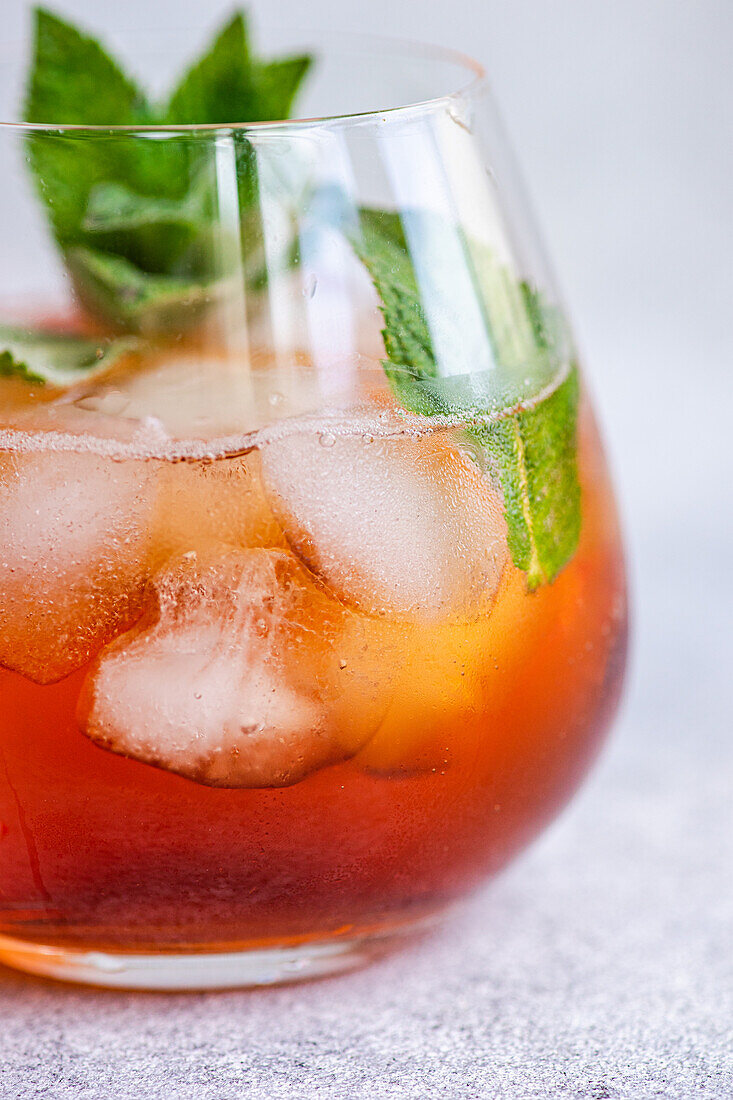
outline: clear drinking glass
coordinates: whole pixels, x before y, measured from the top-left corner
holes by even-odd
[[[321,36],[299,121],[142,129],[2,124],[0,333],[0,960],[45,975],[122,987],[187,988],[293,980],[352,966],[403,934],[427,925],[502,867],[558,812],[593,761],[616,706],[624,667],[626,616],[623,558],[612,489],[568,327],[507,154],[481,68],[449,52]],[[44,211],[44,164],[82,170],[91,157],[135,157],[152,173],[170,157],[177,165],[187,214],[116,192],[97,193],[85,216],[86,243],[58,251]],[[160,244],[177,257],[174,274],[145,271],[146,249]],[[0,92],[6,118],[17,99],[17,61],[6,62]],[[168,49],[135,54],[155,74]]]

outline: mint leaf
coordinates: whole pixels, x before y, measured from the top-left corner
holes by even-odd
[[[473,439],[481,444],[503,492],[510,554],[516,566],[526,572],[528,587],[533,589],[552,580],[574,554],[579,540],[581,521],[581,505],[576,456],[576,429],[579,392],[578,370],[574,367],[552,393],[532,407],[505,418],[490,426],[474,422],[469,426]]]
[[[185,194],[188,178],[188,151],[178,144],[129,135],[123,138],[113,133],[62,130],[31,134],[28,139],[29,160],[39,193],[46,204],[54,233],[63,252],[75,245],[93,242],[86,222],[92,197],[100,189],[120,183],[154,201],[179,199]],[[36,9],[34,47],[26,104],[26,119],[33,123],[136,126],[153,122],[153,112],[144,95],[97,42],[43,9]],[[139,225],[134,233],[115,232],[114,250],[126,258],[159,271],[159,263],[178,257],[183,247],[168,230],[164,234],[154,223],[150,226]],[[93,243],[100,245],[98,234]]]
[[[273,121],[289,119],[297,93],[312,64],[312,57],[305,55],[300,55],[263,64],[258,62],[255,67],[255,84],[257,91],[258,112],[257,117],[262,120]]]
[[[135,230],[149,225],[151,221],[160,226],[170,225],[195,231],[208,223],[212,213],[207,209],[206,194],[194,186],[180,200],[142,195],[117,182],[105,182],[95,186],[90,192],[82,225],[85,232],[107,234]]]
[[[437,377],[438,370],[433,351],[431,338],[420,297],[414,269],[399,215],[366,209],[360,212],[361,238],[357,238],[356,249],[370,275],[380,297],[385,326],[382,333],[388,358],[385,368],[389,378],[393,380],[392,366],[399,368],[415,380]]]
[[[84,232],[83,242],[87,245],[93,244],[96,250],[113,253],[151,274],[164,274],[189,270],[195,278],[210,264],[212,216],[209,181],[202,176],[202,183],[194,179],[188,192],[180,199],[142,195],[119,183],[107,182],[97,185],[90,193],[82,228]],[[161,256],[166,261],[161,270]]]
[[[64,130],[33,133],[28,138],[29,158],[39,193],[46,205],[53,232],[72,271],[81,302],[106,321],[138,331],[152,331],[158,317],[165,326],[189,327],[202,317],[201,311],[184,312],[189,298],[202,303],[212,300],[211,284],[222,283],[221,254],[244,255],[247,270],[258,264],[258,286],[263,281],[261,230],[253,224],[252,212],[258,212],[257,161],[251,144],[239,130],[232,132],[241,224],[241,244],[230,250],[213,247],[218,240],[216,181],[211,171],[212,145],[202,133],[188,143],[181,138]],[[286,117],[311,61],[305,56],[262,62],[252,53],[245,17],[237,12],[204,54],[191,67],[163,106],[154,106],[99,43],[44,9],[36,9],[33,55],[24,114],[28,122],[85,126],[169,124],[230,124]]]
[[[222,30],[204,54],[187,72],[172,95],[164,115],[164,121],[174,124],[191,122],[233,124],[256,120],[269,121],[287,118],[297,91],[311,64],[311,58],[305,55],[266,63],[256,61],[250,46],[247,24],[243,13],[238,12]]]
[[[70,124],[90,125],[143,124],[150,121],[150,110],[144,95],[98,42],[44,8],[39,7],[35,9],[34,52],[26,108],[26,121],[51,125]]]
[[[578,375],[574,367],[560,382],[564,335],[557,313],[544,305],[538,291],[519,281],[483,246],[466,241],[466,253],[484,313],[494,359],[492,370],[447,377],[442,371],[416,271],[405,227],[409,225],[414,243],[423,216],[411,211],[402,216],[375,210],[361,210],[358,230],[350,232],[355,250],[367,268],[379,296],[384,320],[383,338],[388,358],[383,365],[395,395],[404,407],[422,416],[445,415],[462,419],[472,440],[479,446],[503,493],[510,551],[514,564],[525,572],[530,590],[553,579],[575,552],[580,534],[581,512],[576,450]],[[450,282],[452,272],[442,274]]]
[[[204,123],[234,124],[255,118],[256,98],[252,78],[252,63],[245,18],[238,12],[222,30],[204,54],[187,72],[171,96],[168,104],[162,115],[162,120],[171,124]]]
[[[110,125],[143,124],[150,121],[148,105],[143,95],[98,43],[47,11],[39,8],[35,13],[34,51],[24,115],[26,121],[39,124]],[[76,236],[84,214],[89,193],[94,184],[124,170],[119,153],[107,139],[68,133],[32,134],[28,140],[29,157],[40,195],[46,204],[55,235],[62,245]]]
[[[484,246],[472,244],[471,255],[477,284],[485,304],[489,335],[497,362],[504,366],[521,370],[528,363],[536,358],[538,349],[545,350],[545,341],[543,320],[536,308],[531,313],[527,307],[527,298],[521,284],[504,265],[497,262],[491,250]],[[539,332],[542,343],[538,346],[537,337]]]
[[[67,334],[0,325],[0,344],[4,349],[0,354],[0,377],[16,377],[35,385],[65,388],[107,370],[119,359],[137,348],[137,342],[130,338],[121,338],[114,340],[95,340]]]
[[[145,335],[174,331],[201,318],[212,304],[224,296],[227,284],[224,280],[206,282],[174,276],[149,274],[122,257],[83,247],[69,250],[66,260],[77,293],[95,312],[123,329]]]

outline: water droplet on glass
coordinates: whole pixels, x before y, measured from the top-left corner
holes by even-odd
[[[268,400],[269,404],[273,407],[276,407],[282,404],[284,400],[284,396],[278,392],[274,392],[269,395]]]
[[[334,446],[336,441],[335,436],[330,433],[326,432],[320,434],[319,438],[319,442],[321,446],[329,448]]]
[[[339,660],[339,668],[342,670],[346,668],[347,666],[347,661],[343,658]]]

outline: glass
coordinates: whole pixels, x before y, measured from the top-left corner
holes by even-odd
[[[519,852],[567,801],[595,757],[616,706],[626,657],[624,561],[611,485],[562,308],[541,252],[479,66],[445,51],[321,38],[300,121],[233,126],[120,129],[4,125],[0,298],[0,474],[0,960],[45,975],[123,987],[190,988],[293,980],[349,967],[438,918]],[[56,250],[43,209],[44,169],[59,152],[70,174],[93,158],[175,163],[193,214],[147,205],[142,216],[124,193],[106,192],[85,215],[86,246]],[[45,384],[3,369],[9,358],[45,363]],[[173,273],[140,275],[152,248],[176,257]],[[7,102],[16,97],[14,70],[7,64],[0,89]],[[128,257],[122,278],[108,256]]]

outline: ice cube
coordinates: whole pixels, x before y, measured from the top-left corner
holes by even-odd
[[[88,674],[79,704],[79,725],[93,741],[108,749],[208,785],[228,787],[271,787],[292,784],[317,768],[352,755],[367,741],[386,711],[389,674],[382,681],[370,663],[378,651],[389,667],[395,662],[389,648],[370,645],[369,624],[327,597],[288,552],[261,549],[233,550],[222,547],[204,554],[189,553],[173,561],[151,583],[151,605],[136,626],[104,649]]]
[[[0,454],[0,663],[41,683],[55,682],[85,663],[96,649],[130,623],[139,612],[151,545],[148,521],[152,505],[151,471],[143,462],[115,462],[92,453],[54,450],[51,442],[46,450],[36,453]],[[66,424],[62,415],[50,421],[57,431]]]
[[[506,533],[500,499],[487,478],[465,455],[438,433],[416,438],[372,439],[368,436],[337,437],[325,431],[321,434],[293,434],[268,444],[262,451],[263,481],[275,513],[292,548],[341,597],[371,613],[391,612],[429,618],[467,610],[495,594],[507,556]]]
[[[88,384],[80,386],[73,396],[79,407],[111,416],[140,421],[155,419],[170,437],[177,439],[210,439],[257,430],[276,418],[295,414],[315,407],[319,400],[319,381],[316,373],[294,356],[292,362],[276,363],[263,354],[250,356],[242,352],[216,352],[210,349],[168,349],[129,360]]]
[[[113,369],[84,389],[77,399],[78,406],[100,413],[140,421],[152,418],[160,422],[169,435],[176,438],[203,437],[227,434],[252,427],[247,421],[252,405],[252,392],[249,363],[244,356],[219,357],[194,352],[182,353],[171,350],[140,358],[120,369]]]

